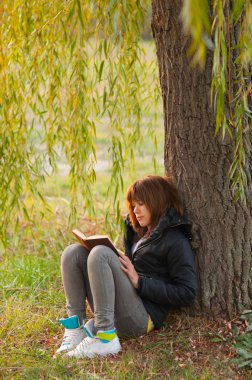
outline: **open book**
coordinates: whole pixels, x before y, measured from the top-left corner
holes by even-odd
[[[108,236],[104,235],[95,235],[87,237],[81,232],[77,229],[73,229],[75,230],[72,230],[73,235],[75,236],[84,247],[90,251],[93,248],[98,245],[104,245],[110,248],[118,255],[117,249],[116,248]]]

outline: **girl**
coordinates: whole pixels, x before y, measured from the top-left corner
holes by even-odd
[[[139,336],[161,327],[171,307],[186,306],[193,302],[196,292],[196,277],[194,263],[194,256],[189,242],[191,225],[184,215],[184,209],[177,190],[170,177],[148,176],[131,184],[126,197],[129,214],[126,220],[126,225],[124,241],[125,253],[121,252],[119,258],[110,248],[103,246],[97,246],[89,252],[82,246],[78,244],[73,244],[66,248],[62,255],[61,266],[62,276],[67,303],[68,318],[59,320],[65,328],[63,340],[61,345],[57,352],[67,352],[68,356],[77,358],[112,355],[118,353],[121,349],[119,337],[134,337]],[[86,320],[85,300],[87,300],[94,314],[94,319]]]

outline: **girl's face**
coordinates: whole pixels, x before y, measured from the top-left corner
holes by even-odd
[[[137,202],[136,200],[132,202],[133,211],[135,215],[137,220],[141,227],[147,227],[148,231],[151,227],[151,214],[149,210],[143,202],[139,200]]]

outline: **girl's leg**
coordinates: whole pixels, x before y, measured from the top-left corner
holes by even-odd
[[[61,261],[61,271],[67,305],[67,313],[69,317],[77,315],[79,319],[80,326],[86,318],[86,314],[85,301],[87,299],[92,310],[93,310],[93,301],[89,283],[88,279],[87,266],[88,251],[82,246],[78,244],[72,244],[66,248],[62,254]]]
[[[141,300],[136,293],[127,276],[121,269],[121,264],[115,253],[110,249],[104,246],[96,246],[89,254],[87,262],[88,276],[93,297],[95,321],[91,320],[85,324],[85,329],[87,336],[75,349],[67,353],[68,356],[77,358],[86,357],[92,358],[97,355],[104,356],[117,354],[122,349],[116,331],[115,326],[119,335],[124,336],[138,336],[147,332],[149,318]]]
[[[116,327],[119,336],[137,336],[142,335],[147,332],[147,328],[149,320],[149,316],[145,309],[141,299],[136,292],[125,273],[121,269],[121,264],[115,253],[107,247],[103,246],[97,246],[89,253],[87,265],[88,269],[88,274],[94,302],[95,328],[98,330],[110,330]]]
[[[87,268],[87,262],[88,252],[82,245],[74,244],[67,247],[64,251],[61,258],[61,269],[62,277],[67,303],[67,311],[69,318],[65,318],[60,319],[61,324],[65,327],[65,330],[61,345],[57,350],[56,354],[72,350],[83,341],[86,336],[83,326],[86,314],[85,302],[87,298],[92,309],[93,303],[88,279]]]

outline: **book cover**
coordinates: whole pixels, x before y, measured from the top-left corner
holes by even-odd
[[[93,248],[98,245],[102,245],[106,246],[110,248],[118,255],[118,253],[116,248],[113,243],[108,236],[104,235],[95,235],[87,237],[87,236],[77,229],[73,229],[75,230],[72,230],[73,235],[75,236],[84,247],[90,251]]]

